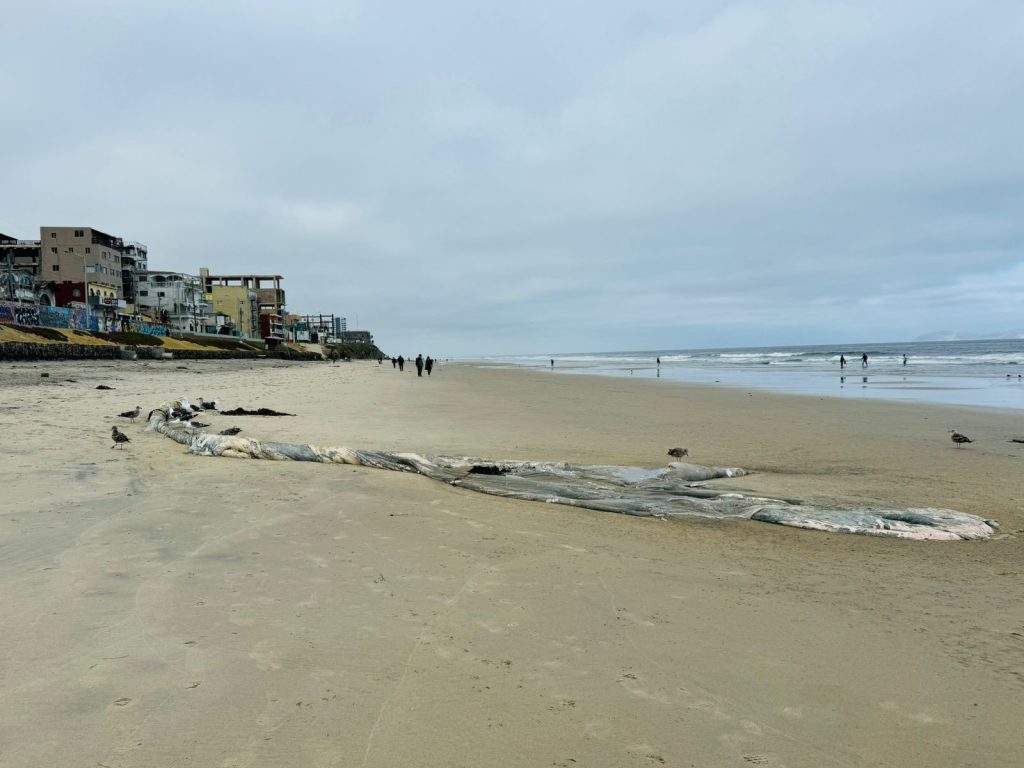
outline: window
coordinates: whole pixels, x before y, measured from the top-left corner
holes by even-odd
[[[165,292],[161,291],[157,293],[158,297],[165,297]]]
[[[85,252],[86,254],[90,254],[91,252],[91,248],[89,247],[85,247]]]
[[[149,278],[145,275],[140,275],[139,277],[139,281],[142,282],[147,282]]]
[[[73,253],[74,252],[74,248],[73,247],[69,247],[68,250],[69,253]]]
[[[147,297],[148,295],[148,290],[140,290],[139,293],[140,296]]]
[[[60,265],[59,264],[55,264],[53,265],[52,266],[52,271],[59,271],[60,267]]]
[[[75,229],[77,230],[74,230],[74,236],[77,237],[84,237],[84,231],[79,229]]]
[[[54,231],[53,230],[50,234],[51,239],[52,238],[56,238],[57,237],[57,233]]]
[[[59,250],[55,247],[50,247],[51,253],[56,254],[58,251]]]

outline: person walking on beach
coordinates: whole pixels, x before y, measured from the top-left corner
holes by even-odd
[[[400,355],[399,354],[398,361],[398,368],[400,372],[404,371],[404,365],[405,361],[404,356]]]
[[[862,353],[862,367],[866,368],[868,365],[868,357],[867,353]]]
[[[418,377],[422,377],[424,362],[422,355],[418,354],[417,358],[415,359],[415,363]]]
[[[424,366],[426,371],[429,377],[431,375],[434,364],[435,361],[429,356],[427,356]]]
[[[392,365],[393,363],[393,368],[397,368],[397,362],[396,358],[392,356],[391,359]]]
[[[840,359],[840,363],[841,369],[844,369],[847,363],[845,356],[841,353]]]

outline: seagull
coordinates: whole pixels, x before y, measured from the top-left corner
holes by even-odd
[[[202,423],[197,421],[188,422],[188,426],[195,428],[203,428],[211,426],[206,423]]]
[[[135,420],[141,413],[141,407],[137,405],[134,410],[120,413],[119,416],[130,419],[133,424]]]
[[[687,448],[674,447],[667,451],[667,455],[677,458],[687,457],[689,453]]]
[[[129,438],[124,433],[120,432],[118,428],[115,426],[112,428],[111,437],[115,444],[110,447],[113,448],[130,442]]]
[[[959,448],[964,444],[974,442],[972,439],[963,434],[953,429],[949,430],[952,442]]]
[[[219,410],[219,404],[217,400],[210,402],[205,401],[201,396],[199,399],[199,404],[203,410],[211,410],[215,411]]]
[[[239,434],[242,430],[238,427],[230,427],[230,428],[223,430],[218,434],[226,436],[231,436]]]

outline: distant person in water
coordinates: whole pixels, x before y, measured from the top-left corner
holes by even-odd
[[[426,371],[429,377],[431,375],[434,364],[435,361],[429,356],[426,357],[424,365]]]
[[[400,355],[399,354],[398,361],[398,368],[400,372],[404,371],[404,367],[405,361],[404,356]]]
[[[656,362],[659,367],[660,365],[660,357],[659,355],[656,359]]]
[[[841,369],[844,369],[847,363],[845,356],[841,354],[840,359],[840,363]]]
[[[867,367],[868,365],[868,357],[867,353],[863,353],[862,356],[862,367]]]
[[[550,361],[550,365],[553,370],[554,367],[554,363],[555,365],[554,359],[551,359]]]
[[[902,358],[902,362],[903,366],[906,366],[908,362],[908,358],[906,354],[904,354]]]
[[[415,363],[417,371],[417,376],[422,377],[424,362],[422,354],[418,354],[417,358],[415,359]]]

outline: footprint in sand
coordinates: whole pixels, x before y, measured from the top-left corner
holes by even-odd
[[[118,699],[113,702],[115,706],[123,707],[131,703],[132,699],[127,697],[123,697]]]
[[[280,669],[281,665],[280,659],[276,650],[269,641],[261,641],[252,648],[248,656],[255,661],[258,668],[262,671],[274,671]]]

